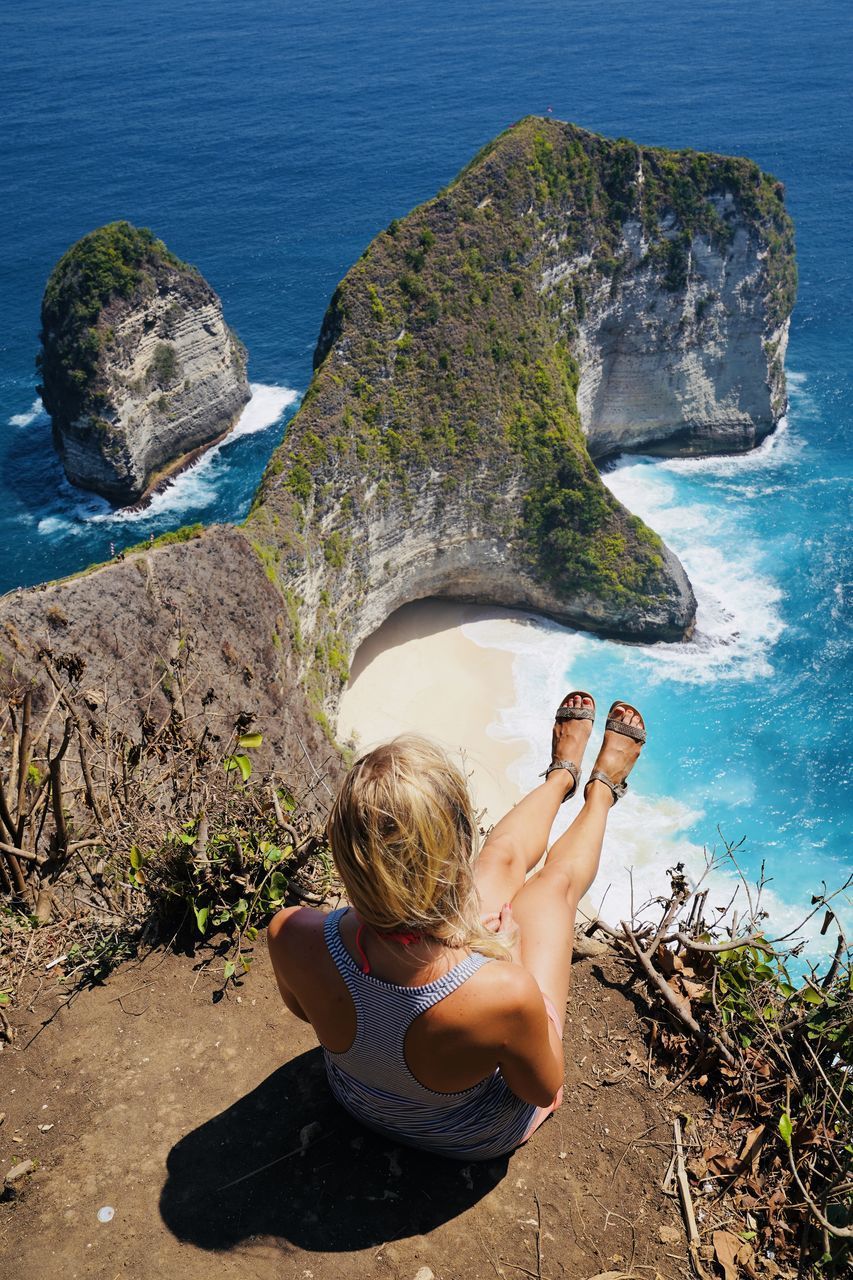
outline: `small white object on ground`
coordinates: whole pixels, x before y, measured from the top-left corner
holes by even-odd
[[[10,1187],[21,1178],[30,1173],[35,1169],[34,1161],[29,1159],[21,1162],[10,1169],[5,1175],[5,1184]]]
[[[98,1221],[104,1223],[108,1223],[113,1219],[115,1212],[114,1208],[110,1206],[104,1206],[98,1211],[97,1215]]]
[[[434,1280],[434,1272],[428,1267],[425,1266],[420,1268],[414,1276],[414,1280]]]

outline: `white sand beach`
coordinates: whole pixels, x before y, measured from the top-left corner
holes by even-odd
[[[462,753],[474,800],[486,826],[494,823],[521,795],[508,776],[508,768],[524,753],[525,741],[500,739],[488,734],[501,709],[514,704],[513,654],[506,649],[483,647],[469,639],[461,629],[465,623],[482,620],[500,620],[505,627],[518,627],[524,624],[509,612],[428,599],[397,610],[361,647],[354,662],[350,683],[343,696],[338,723],[339,738],[354,741],[359,752],[404,732],[419,732],[440,743],[456,759]]]

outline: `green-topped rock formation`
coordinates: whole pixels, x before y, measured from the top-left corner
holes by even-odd
[[[244,348],[223,320],[220,300],[198,271],[177,259],[150,231],[117,221],[86,235],[65,254],[49,277],[42,304],[41,396],[53,422],[54,440],[69,480],[121,504],[136,502],[157,482],[228,432],[250,396]]]
[[[683,570],[655,533],[616,501],[600,478],[591,457],[626,448],[711,450],[749,447],[770,431],[786,403],[782,362],[795,283],[791,230],[778,185],[747,160],[639,147],[629,141],[611,141],[561,122],[529,118],[491,143],[444,192],[378,236],[342,281],[326,315],[315,357],[316,373],[299,412],[267,471],[246,530],[290,603],[315,699],[325,704],[357,644],[394,609],[418,596],[435,595],[533,608],[564,623],[634,640],[678,640],[690,634],[696,604]]]
[[[179,712],[220,728],[262,718],[269,759],[302,758],[332,725],[356,647],[398,606],[431,595],[525,608],[616,638],[644,641],[689,639],[696,609],[693,593],[677,558],[605,486],[592,459],[626,449],[687,452],[748,449],[770,431],[785,408],[784,353],[796,282],[792,233],[780,186],[748,160],[644,147],[604,138],[556,121],[530,118],[495,139],[444,192],[380,234],[339,284],[323,323],[311,385],[282,445],[274,452],[245,526],[187,530],[187,538],[129,550],[125,560],[68,581],[5,597],[0,606],[0,664],[44,683],[34,653],[56,650],[93,690],[108,688],[128,730],[176,711],[170,667],[191,644],[200,677],[180,695]],[[116,439],[115,451],[86,448],[136,491],[148,482],[148,463],[134,469],[127,459],[125,425],[111,396],[137,396],[150,422],[155,379],[168,407],[194,395],[189,352],[176,337],[212,302],[206,285],[150,238],[130,262],[109,247],[148,236],[119,223],[94,236],[94,288],[79,245],[52,279],[45,300],[45,396],[63,440]],[[246,396],[241,356],[211,311],[223,387],[226,422]],[[180,376],[159,369],[158,344],[174,343]],[[125,371],[112,382],[113,352],[121,352]],[[198,390],[199,418],[216,413]]]

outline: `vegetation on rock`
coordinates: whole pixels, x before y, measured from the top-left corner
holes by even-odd
[[[162,472],[226,432],[250,396],[244,347],[223,321],[219,299],[195,268],[180,261],[150,231],[116,221],[85,236],[64,255],[49,278],[42,305],[41,396],[53,420],[54,440],[69,479],[123,504],[138,500]]]
[[[164,265],[202,281],[196,270],[180,260],[147,228],[136,228],[126,221],[116,221],[87,234],[63,255],[48,280],[42,303],[42,349],[38,362],[42,383],[38,390],[49,413],[56,419],[70,422],[87,409],[95,410],[105,403],[105,388],[98,385],[99,362],[103,350],[109,346],[113,336],[102,315],[113,299],[129,299],[135,294],[155,290],[154,272]]]
[[[250,518],[281,553],[282,581],[302,571],[316,544],[325,558],[330,595],[351,593],[352,578],[369,581],[364,525],[393,510],[402,520],[428,502],[438,520],[449,503],[461,519],[503,545],[514,565],[563,599],[592,598],[607,612],[641,612],[672,593],[671,572],[659,538],[619,504],[602,482],[588,452],[577,409],[579,326],[594,290],[617,290],[626,267],[624,225],[642,228],[642,261],[665,292],[686,288],[692,239],[699,234],[724,247],[744,224],[766,258],[767,313],[771,320],[788,315],[795,286],[792,231],[779,184],[746,159],[642,147],[625,140],[613,141],[557,121],[527,118],[488,145],[445,191],[378,235],[340,284],[329,306],[315,356],[315,375],[288,436],[270,463]],[[572,276],[559,275],[568,258],[576,264]]]

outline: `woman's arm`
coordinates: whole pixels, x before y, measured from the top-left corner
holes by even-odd
[[[540,1106],[550,1106],[563,1083],[564,1071],[562,1043],[548,1017],[540,988],[531,974],[517,965],[501,965],[501,981],[505,988],[502,1013],[501,1044],[499,1051],[499,1065],[504,1079],[511,1090],[524,1101]]]
[[[269,953],[279,990],[286,1007],[296,1016],[306,1022],[311,1022],[288,985],[286,976],[288,969],[289,956],[285,938],[290,938],[290,931],[285,932],[284,926],[292,916],[306,909],[298,907],[281,909],[270,922],[267,935]]]

